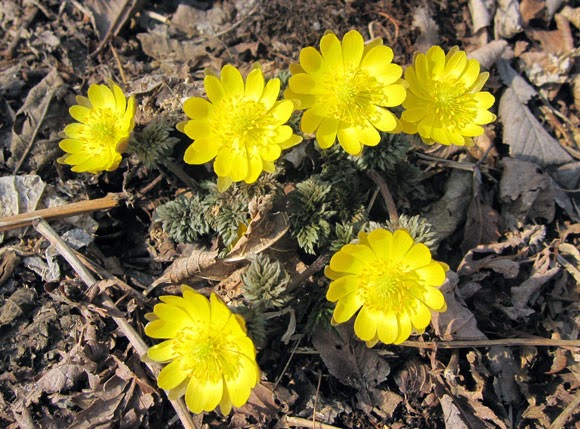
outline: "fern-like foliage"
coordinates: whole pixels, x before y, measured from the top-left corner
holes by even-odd
[[[254,306],[265,309],[277,308],[281,308],[285,306],[290,298],[286,293],[286,289],[290,281],[290,277],[280,262],[276,260],[271,260],[266,254],[258,254],[253,259],[251,263],[242,276],[244,297]]]
[[[289,195],[289,217],[291,234],[296,238],[300,247],[306,252],[311,254],[315,254],[315,248],[319,248],[325,246],[328,242],[331,231],[330,219],[337,213],[331,207],[327,200],[327,196],[331,190],[332,184],[322,181],[319,177],[314,176],[296,185],[296,190]]]
[[[173,129],[168,120],[163,117],[157,117],[150,122],[141,132],[135,132],[130,140],[128,148],[128,153],[135,153],[143,165],[148,168],[152,168],[161,163],[165,160],[170,158],[173,148],[179,139],[170,135],[170,133]]]
[[[181,243],[190,243],[195,241],[202,235],[210,232],[210,225],[203,205],[198,194],[192,197],[180,196],[174,200],[158,207],[155,212],[154,219],[161,222],[164,230],[174,241]]]

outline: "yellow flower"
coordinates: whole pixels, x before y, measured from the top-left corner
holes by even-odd
[[[421,334],[431,319],[431,310],[445,311],[446,307],[444,298],[438,287],[445,282],[447,265],[443,263],[432,260],[430,251],[424,244],[415,243],[407,231],[400,229],[392,233],[384,229],[376,229],[369,233],[359,233],[359,244],[347,244],[334,254],[325,270],[325,275],[332,280],[326,296],[329,301],[337,303],[333,315],[332,324],[339,324],[348,321],[360,308],[354,324],[355,334],[372,348],[378,341],[398,344],[408,339],[413,329]]]
[[[480,91],[489,77],[489,72],[480,73],[480,65],[476,59],[467,59],[466,53],[454,46],[446,56],[441,46],[433,46],[424,54],[417,54],[412,65],[405,70],[405,79],[409,85],[407,97],[403,104],[405,110],[402,115],[403,131],[410,134],[418,133],[424,142],[463,146],[472,144],[472,138],[484,133],[483,125],[494,121],[497,117],[487,110],[494,104],[495,98],[491,93]]]
[[[152,338],[167,340],[150,348],[147,357],[159,362],[168,363],[161,371],[158,377],[159,388],[169,391],[170,398],[178,398],[185,394],[186,403],[191,412],[196,413],[213,410],[219,405],[223,414],[228,414],[233,406],[239,407],[246,403],[252,390],[260,380],[260,371],[255,359],[256,351],[253,343],[246,333],[245,323],[240,316],[232,314],[224,302],[216,295],[212,293],[209,300],[189,287],[182,285],[182,296],[160,296],[161,303],[154,306],[154,313],[147,314],[150,321],[145,328],[145,333]]]
[[[376,40],[365,46],[362,35],[354,30],[345,34],[341,43],[335,34],[329,33],[322,37],[320,44],[320,53],[313,47],[306,47],[300,51],[300,64],[293,64],[290,69],[293,75],[289,80],[289,86],[283,95],[287,99],[295,99],[300,102],[299,109],[305,110],[301,122],[301,128],[304,133],[315,133],[319,146],[324,149],[331,147],[335,142],[337,137],[340,144],[349,154],[356,155],[361,153],[363,146],[376,146],[381,139],[377,130],[388,132],[400,132],[400,125],[396,117],[386,108],[400,105],[405,98],[406,91],[401,78],[403,69],[398,65],[392,64],[393,52],[391,48],[382,45],[382,40]]]
[[[190,120],[179,124],[178,129],[194,140],[184,153],[184,161],[190,164],[203,164],[215,158],[214,169],[218,177],[218,190],[223,191],[234,182],[244,181],[249,184],[255,182],[262,171],[275,172],[274,161],[280,157],[282,149],[287,149],[301,142],[302,138],[294,134],[290,126],[285,125],[295,108],[291,101],[277,101],[280,89],[280,79],[270,79],[266,85],[261,69],[255,68],[249,73],[245,82],[240,72],[230,64],[222,68],[220,79],[211,75],[205,76],[204,85],[209,101],[198,97],[193,97],[185,101],[183,108]]]
[[[59,147],[68,153],[57,160],[60,163],[74,166],[70,169],[75,172],[81,172],[98,173],[102,171],[113,171],[118,167],[122,159],[121,153],[125,151],[131,133],[134,127],[134,118],[136,106],[133,95],[127,100],[119,86],[110,81],[109,86],[96,84],[89,86],[88,97],[80,96],[76,97],[78,105],[72,106],[69,110],[71,116],[78,121],[65,127],[64,132],[68,138],[61,141]]]

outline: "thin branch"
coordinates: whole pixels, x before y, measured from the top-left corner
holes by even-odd
[[[466,340],[444,341],[427,341],[425,342],[408,340],[398,345],[400,346],[435,350],[440,349],[476,348],[479,347],[506,346],[512,347],[517,346],[559,347],[580,347],[580,340],[568,340],[539,338],[505,338],[507,339],[484,340]]]
[[[69,247],[44,219],[39,219],[34,220],[34,227],[40,233],[50,242],[72,267],[86,285],[89,288],[98,282],[97,281]],[[149,368],[156,378],[159,374],[161,366],[154,362],[146,360],[148,346],[129,322],[123,317],[115,316],[111,316],[121,331],[127,338],[137,353],[143,361]],[[175,400],[169,399],[178,416],[184,428],[189,429],[198,429],[182,398]],[[103,306],[114,314],[120,314],[111,298],[102,292],[99,297]]]
[[[301,427],[315,429],[340,429],[338,427],[318,422],[313,422],[309,420],[302,418],[290,416],[286,416],[282,419],[286,425],[292,427]]]
[[[0,232],[6,231],[22,227],[31,226],[34,220],[40,218],[48,220],[68,217],[101,210],[106,210],[118,206],[122,198],[114,194],[110,194],[102,198],[77,202],[57,207],[42,209],[27,213],[4,217],[0,218]]]
[[[379,173],[373,170],[368,170],[367,174],[373,181],[378,187],[387,207],[387,209],[391,223],[395,226],[398,226],[399,221],[399,217],[397,211],[396,205],[387,184]]]

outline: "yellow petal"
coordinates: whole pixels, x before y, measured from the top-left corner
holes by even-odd
[[[248,161],[248,156],[246,152],[245,146],[241,148],[242,153],[234,152],[230,155],[231,161],[231,168],[228,174],[234,182],[240,181],[245,179],[248,175],[249,170]]]
[[[412,330],[412,326],[410,318],[407,312],[404,312],[397,315],[398,329],[398,334],[396,338],[393,342],[395,344],[399,344],[408,339],[410,335]]]
[[[355,30],[351,30],[345,34],[342,40],[342,51],[344,66],[348,69],[353,69],[358,68],[361,62],[363,56],[364,46],[364,40],[362,36],[359,32]]]
[[[382,108],[378,106],[373,106],[374,110],[373,115],[369,119],[372,124],[378,129],[386,132],[391,131],[396,128],[397,124],[396,118],[393,113],[386,109]]]
[[[213,104],[217,104],[222,98],[225,94],[225,90],[220,80],[216,77],[212,75],[209,75],[204,78],[204,85],[207,95],[209,99]]]
[[[419,76],[425,76],[425,78],[429,77],[434,80],[439,80],[445,69],[446,58],[445,57],[445,53],[441,47],[437,46],[432,46],[424,57],[425,61],[425,65],[421,64],[421,73],[426,73]],[[417,68],[417,72],[419,75],[419,68]]]
[[[233,182],[231,178],[229,177],[218,177],[217,183],[218,191],[220,192],[224,192],[230,187]]]
[[[333,70],[337,73],[341,74],[344,72],[343,59],[341,44],[339,40],[335,34],[329,33],[322,37],[320,44],[320,48],[322,56],[328,68]]]
[[[188,303],[190,317],[194,320],[210,322],[210,311],[209,302],[207,298],[199,293],[191,289],[182,288],[182,293],[184,298]]]
[[[91,111],[89,108],[79,105],[74,105],[69,108],[69,112],[71,116],[72,117],[76,120],[82,123],[86,123],[90,116]]]
[[[357,259],[353,256],[345,252],[339,251],[333,255],[330,261],[329,265],[331,269],[337,272],[341,272],[355,274],[361,274],[364,264]]]
[[[177,306],[164,303],[159,303],[154,306],[154,313],[162,320],[173,324],[185,326],[191,324],[192,321],[187,312]]]
[[[166,339],[175,337],[180,330],[182,329],[183,325],[179,324],[169,323],[163,320],[159,319],[148,323],[145,328],[146,335],[152,338],[161,339]]]
[[[244,92],[244,81],[242,76],[238,69],[233,66],[228,64],[222,68],[220,78],[225,92],[230,98],[243,96]]]
[[[74,139],[62,139],[64,140],[60,141],[59,146],[62,150],[69,153],[73,153],[77,152],[82,151],[83,147],[83,143],[81,141]]]
[[[245,97],[251,100],[258,101],[262,98],[262,94],[265,86],[265,82],[263,74],[260,69],[253,69],[248,75],[246,80],[245,91]]]
[[[434,287],[426,286],[423,290],[420,298],[423,303],[430,308],[434,310],[438,311],[445,307],[445,300],[444,296],[439,289]]]
[[[247,171],[246,177],[243,178],[244,181],[249,184],[253,183],[256,181],[263,170],[263,162],[261,157],[258,154],[254,155],[248,156]],[[278,148],[278,154],[280,153],[279,146],[272,145],[271,148]]]
[[[369,233],[367,237],[369,244],[374,252],[378,259],[386,260],[390,258],[393,237],[391,232],[381,228],[373,230]]]
[[[190,139],[195,140],[209,137],[212,129],[212,127],[207,119],[194,119],[187,121],[183,128],[183,131]]]
[[[158,385],[161,389],[170,390],[178,386],[185,380],[189,373],[183,369],[179,360],[177,360],[170,363],[163,368],[160,372],[157,379]]]
[[[214,164],[214,170],[218,176],[229,176],[231,170],[233,165],[233,157],[229,149],[223,148],[218,151]]]
[[[420,331],[425,329],[429,325],[431,318],[431,313],[428,307],[426,307],[422,302],[417,302],[413,311],[411,315],[411,320],[412,324],[415,329]]]
[[[347,128],[339,127],[337,134],[338,139],[340,144],[344,149],[348,153],[355,156],[359,155],[362,151],[362,147],[356,127],[349,127]]]
[[[322,57],[318,51],[313,47],[307,47],[302,49],[300,53],[300,64],[305,72],[309,74],[315,74],[320,71],[323,63]]]
[[[321,122],[317,130],[316,135],[316,139],[319,145],[322,149],[326,149],[330,147],[335,143],[338,129],[338,125],[339,123],[337,119],[324,118]]]
[[[407,91],[403,85],[399,84],[394,84],[385,87],[383,100],[381,101],[381,105],[387,107],[393,107],[401,105],[407,97]]]
[[[363,306],[355,319],[354,330],[356,334],[361,340],[365,341],[369,341],[373,339],[377,333],[377,316],[374,312],[369,311],[367,307]]]
[[[345,275],[345,276],[338,278],[330,283],[329,288],[326,294],[326,299],[331,302],[334,302],[355,291],[359,283],[358,276],[352,275]]]
[[[393,237],[390,258],[395,264],[399,263],[404,257],[414,243],[413,239],[406,230],[398,229],[393,233]]]
[[[238,366],[237,376],[232,378],[225,378],[225,386],[233,406],[240,407],[246,403],[254,386],[256,385],[259,380],[259,373],[257,370],[257,365],[253,359],[249,359],[245,356],[240,356],[237,362]]]
[[[64,129],[64,133],[69,137],[73,138],[74,139],[80,139],[84,138],[87,133],[88,127],[84,124],[78,123],[74,123],[68,124]]]
[[[110,84],[110,88],[113,94],[115,101],[116,112],[119,114],[124,114],[126,110],[127,105],[127,101],[123,92],[119,86],[111,82]]]
[[[422,243],[416,243],[409,250],[404,257],[403,262],[405,266],[405,272],[413,271],[421,267],[428,265],[431,261],[431,253],[428,247]]]
[[[352,293],[347,295],[338,301],[334,311],[333,316],[334,321],[338,324],[343,323],[349,320],[360,308],[364,304],[358,293]]]
[[[446,79],[453,80],[458,79],[462,75],[466,68],[467,64],[467,57],[465,51],[459,51],[452,56],[445,66],[444,73]]]
[[[373,127],[369,122],[367,126],[359,130],[359,138],[362,144],[366,146],[377,146],[381,139],[380,135],[374,126]]]
[[[472,59],[467,61],[467,65],[459,79],[459,82],[461,82],[466,90],[473,86],[473,85],[477,80],[479,76],[480,66],[479,61]]]
[[[299,74],[291,77],[288,82],[289,87],[294,93],[299,94],[311,94],[313,90],[317,89],[316,81],[309,75],[304,73]]]
[[[380,341],[386,344],[391,344],[395,341],[398,336],[399,328],[396,315],[392,311],[387,313],[379,313],[378,328],[377,334]]]
[[[189,118],[196,119],[201,119],[206,118],[213,107],[211,103],[204,99],[199,97],[191,97],[185,101],[183,105],[183,109],[185,113]]]
[[[184,154],[184,161],[189,164],[200,165],[210,161],[216,156],[217,152],[217,148],[212,144],[210,140],[206,139],[197,140],[187,148]]]
[[[174,340],[168,340],[153,346],[149,349],[147,354],[149,358],[155,361],[163,363],[170,361],[174,359],[179,356],[179,353],[176,353],[174,349]]]
[[[390,65],[393,58],[393,52],[391,48],[383,45],[379,45],[369,50],[362,60],[361,68],[366,71],[369,75],[374,76],[387,74],[388,66]]]
[[[445,280],[446,276],[445,270],[439,262],[435,261],[431,261],[429,264],[420,268],[415,270],[415,272],[422,280],[426,285],[434,286],[438,286],[442,285]]]
[[[301,122],[301,130],[307,134],[311,134],[315,132],[320,125],[323,119],[323,117],[313,113],[315,112],[311,109],[305,111],[302,117]]]
[[[185,396],[187,406],[190,411],[197,414],[206,411],[211,411],[215,409],[221,401],[224,389],[222,377],[210,379],[209,376],[205,379],[197,379],[192,377],[187,385]]]
[[[487,92],[479,92],[473,95],[477,103],[479,109],[489,109],[495,102],[495,98],[491,93]]]
[[[91,103],[94,108],[99,109],[110,108],[108,107],[114,106],[114,96],[106,86],[97,84],[94,84],[89,87],[88,92],[88,97]]]
[[[226,304],[216,294],[212,292],[210,298],[210,303],[211,325],[214,330],[219,331],[225,326],[232,314]]]
[[[260,100],[267,110],[271,109],[275,104],[278,98],[280,90],[280,79],[270,79],[267,83],[263,92],[262,96]]]
[[[294,110],[294,104],[289,100],[285,100],[279,102],[270,110],[269,115],[275,119],[277,125],[281,125],[287,122],[291,115]]]
[[[375,254],[369,246],[362,244],[347,244],[342,247],[340,251],[353,256],[359,261],[364,264],[374,263],[377,259]]]

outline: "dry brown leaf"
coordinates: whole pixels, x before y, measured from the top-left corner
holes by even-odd
[[[516,404],[520,401],[521,395],[520,391],[516,382],[516,377],[519,377],[521,370],[517,364],[510,348],[502,346],[494,346],[489,349],[487,355],[489,364],[489,368],[492,374],[496,377],[496,381],[493,385],[497,395],[503,403],[512,405]]]
[[[433,13],[430,11],[429,6],[426,4],[417,8],[416,8],[413,14],[413,27],[419,30],[420,33],[415,42],[415,51],[420,52],[425,52],[432,46],[439,44],[439,29],[437,24],[432,17]]]
[[[27,314],[29,309],[32,308],[37,297],[36,291],[26,286],[24,286],[19,288],[3,302],[0,308],[0,327],[11,323],[23,315]]]
[[[546,5],[544,0],[522,0],[520,4],[520,11],[522,18],[523,22],[527,25],[531,20],[541,18],[544,14],[546,10]]]
[[[495,40],[469,53],[468,56],[471,59],[475,59],[480,63],[482,70],[488,70],[501,58],[504,51],[507,46],[507,41],[503,40]]]
[[[478,245],[496,242],[500,236],[498,228],[499,224],[499,213],[490,206],[482,202],[478,195],[474,195],[467,212],[467,219],[464,229],[463,240],[460,247],[464,253]]]
[[[578,29],[580,29],[580,7],[573,8],[569,6],[567,6],[562,9],[563,10],[559,13],[564,17]]]
[[[495,2],[492,0],[469,0],[469,9],[472,21],[473,33],[477,33],[481,29],[490,26],[492,18],[495,8]]]
[[[315,348],[319,352],[322,359],[331,374],[344,384],[353,387],[358,390],[358,397],[364,406],[372,408],[369,391],[374,388],[380,383],[386,380],[390,372],[390,367],[386,360],[379,355],[376,350],[367,348],[364,342],[357,339],[353,336],[353,324],[344,324],[333,327],[329,327],[319,324],[312,337],[312,342]]]
[[[496,13],[494,19],[494,28],[496,39],[503,38],[509,39],[522,31],[522,20],[519,8],[518,0],[498,0]]]
[[[433,327],[437,336],[446,341],[453,340],[465,340],[486,339],[487,337],[478,329],[476,320],[473,314],[456,294],[456,289],[458,282],[458,277],[456,273],[448,271],[446,281],[441,288],[444,295],[447,306],[447,310],[442,313],[434,313],[432,320]]]
[[[499,197],[502,204],[502,213],[506,227],[511,228],[524,223],[527,219],[534,220],[541,218],[548,222],[553,220],[555,212],[554,195],[550,176],[533,163],[507,157],[502,160],[504,171],[500,183]]]
[[[429,222],[437,232],[439,238],[442,240],[450,236],[464,220],[470,202],[472,197],[472,173],[456,169],[452,171],[446,184],[444,196],[439,201],[435,202],[425,216]]]
[[[54,124],[44,123],[51,108],[62,110],[63,106],[59,103],[54,103],[54,99],[60,99],[64,94],[65,85],[56,67],[55,67],[33,88],[29,92],[22,106],[16,114],[12,130],[11,157],[6,163],[16,174],[24,164],[26,170],[37,170],[53,159],[60,150],[54,141],[39,141],[39,135],[44,128]],[[62,112],[54,114],[56,118],[53,122],[61,121],[67,115]]]
[[[510,146],[510,153],[512,157],[536,163],[542,167],[565,164],[573,161],[572,157],[562,148],[557,140],[550,135],[538,121],[526,105],[530,99],[537,92],[503,60],[499,60],[498,65],[498,70],[502,79],[508,87],[500,99],[499,108],[499,117],[503,124],[503,143]]]
[[[111,37],[117,35],[121,29],[132,15],[138,3],[138,0],[85,0],[84,4],[92,13],[91,19],[97,31],[100,41],[101,41],[95,52],[99,52],[105,45]]]

